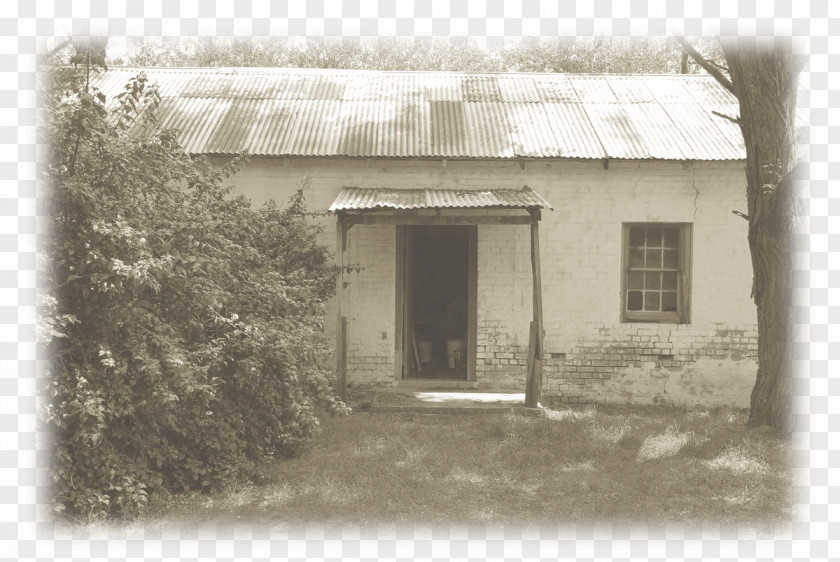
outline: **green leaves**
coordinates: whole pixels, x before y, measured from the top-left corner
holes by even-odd
[[[348,408],[334,395],[329,368],[330,348],[322,336],[323,305],[335,285],[328,251],[314,243],[317,231],[309,222],[304,196],[307,182],[284,208],[273,203],[255,211],[246,198],[232,197],[229,179],[248,163],[244,154],[219,170],[184,153],[174,132],[154,129],[153,113],[160,96],[142,75],[131,81],[113,105],[72,76],[55,83],[42,100],[45,129],[51,141],[45,173],[52,186],[51,239],[43,242],[43,275],[51,284],[41,303],[40,339],[51,358],[51,401],[43,418],[55,435],[54,473],[56,511],[92,518],[113,514],[136,515],[146,506],[150,492],[220,487],[232,478],[248,476],[266,459],[295,453],[318,428],[317,412],[344,413]]]

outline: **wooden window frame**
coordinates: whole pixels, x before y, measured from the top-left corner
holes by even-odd
[[[638,322],[684,324],[690,324],[691,296],[691,265],[692,243],[692,223],[652,222],[631,222],[622,224],[622,247],[620,299],[621,323]],[[677,312],[627,311],[627,282],[629,269],[630,229],[635,227],[674,228],[679,229],[679,269],[677,277]]]

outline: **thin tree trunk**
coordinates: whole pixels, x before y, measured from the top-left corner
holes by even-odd
[[[795,218],[793,188],[793,173],[796,163],[795,107],[798,72],[789,49],[777,42],[772,48],[762,49],[740,42],[722,45],[740,108],[740,124],[747,152],[746,176],[749,223],[748,238],[754,274],[752,295],[757,306],[758,338],[758,371],[751,396],[749,426],[770,425],[786,435],[791,432],[791,340],[793,326],[790,297],[790,278],[791,260],[790,237]]]

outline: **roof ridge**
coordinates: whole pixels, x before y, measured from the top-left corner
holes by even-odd
[[[640,78],[651,77],[683,79],[697,78],[708,79],[715,79],[709,74],[688,74],[666,73],[655,74],[643,73],[591,73],[545,72],[498,71],[486,72],[439,70],[393,70],[371,69],[342,69],[299,67],[206,67],[197,66],[171,67],[112,65],[106,72],[113,70],[140,70],[162,72],[195,71],[193,72],[228,74],[233,76],[241,74],[287,73],[316,74],[326,74],[333,75],[337,73],[364,74],[434,75],[451,76],[492,76],[496,77],[513,76],[544,76],[548,77],[559,76],[606,78]]]

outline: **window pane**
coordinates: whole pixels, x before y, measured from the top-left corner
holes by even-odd
[[[633,311],[637,311],[642,309],[642,297],[643,293],[640,291],[629,291],[627,301],[627,310]]]
[[[647,247],[662,247],[662,228],[647,228],[646,231],[647,236],[646,243]]]
[[[684,252],[689,251],[686,226],[663,223],[637,224],[625,225],[623,247],[626,269],[623,273],[626,321],[634,321],[641,318],[647,321],[672,322],[676,316],[687,312],[690,297],[687,292],[683,293],[691,284],[686,271],[681,271],[687,256]]]
[[[630,249],[629,256],[630,268],[640,268],[644,267],[644,249]]]
[[[679,259],[678,250],[664,250],[663,253],[664,263],[663,267],[666,269],[679,269]]]
[[[662,250],[646,250],[646,268],[662,268]]]
[[[660,311],[660,292],[648,292],[646,291],[644,295],[644,311]]]
[[[645,235],[644,234],[645,229],[642,227],[631,227],[630,230],[630,237],[629,242],[630,246],[640,247],[644,246]]]
[[[664,228],[664,246],[667,248],[679,248],[679,229],[675,228]]]
[[[671,292],[667,291],[662,293],[662,310],[666,311],[677,312],[677,292]]]

